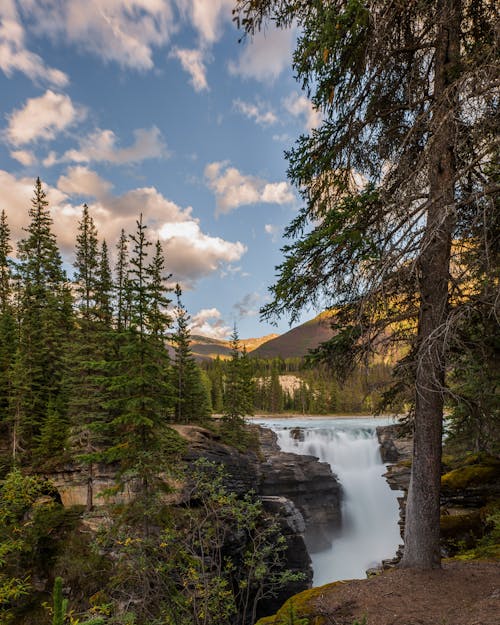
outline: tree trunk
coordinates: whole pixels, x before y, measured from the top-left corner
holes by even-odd
[[[439,0],[438,5],[438,20],[435,59],[433,134],[429,144],[429,206],[425,233],[418,265],[420,296],[415,392],[415,428],[412,470],[407,502],[402,567],[427,569],[440,567],[440,475],[445,363],[445,327],[448,308],[449,271],[454,215],[454,185],[455,167],[453,138],[455,92],[453,85],[459,63],[460,17],[461,11],[460,0]]]

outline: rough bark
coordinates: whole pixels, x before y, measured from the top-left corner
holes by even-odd
[[[435,62],[433,134],[429,148],[429,183],[430,203],[422,252],[419,259],[420,303],[418,331],[418,355],[415,386],[415,428],[412,469],[407,503],[403,558],[400,566],[407,568],[436,568],[440,566],[439,532],[440,528],[440,469],[442,436],[445,334],[444,330],[448,308],[449,276],[451,241],[454,222],[454,187],[455,169],[453,143],[454,101],[453,82],[459,59],[460,0],[442,0],[440,8]]]

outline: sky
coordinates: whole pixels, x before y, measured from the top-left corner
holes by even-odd
[[[286,178],[287,164],[283,154],[300,135],[318,125],[320,118],[294,78],[291,66],[296,31],[271,29],[245,40],[232,21],[233,0],[0,0],[0,208],[6,211],[14,242],[23,236],[36,177],[40,176],[47,194],[57,236],[67,269],[71,273],[75,237],[83,203],[87,203],[101,236],[113,250],[122,228],[131,233],[141,212],[151,240],[161,239],[172,281],[180,283],[194,333],[225,339],[236,325],[242,339],[288,330],[288,319],[277,320],[277,327],[260,321],[258,309],[269,300],[268,287],[275,281],[275,267],[282,261],[283,230],[300,208],[300,199]]]

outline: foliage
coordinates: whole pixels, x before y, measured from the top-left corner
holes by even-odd
[[[260,502],[249,494],[241,498],[226,488],[223,468],[201,459],[185,477],[188,481],[187,504],[184,508],[167,510],[158,504],[150,521],[158,528],[145,537],[141,527],[140,510],[134,511],[134,506],[122,511],[109,530],[103,530],[99,539],[99,549],[112,554],[115,563],[106,590],[109,594],[111,604],[110,623],[125,622],[125,614],[118,606],[125,606],[131,622],[146,623],[160,622],[172,625],[232,625],[254,623],[257,603],[301,575],[284,569],[283,562],[286,545],[276,520],[265,513]]]
[[[42,571],[50,567],[53,545],[51,536],[60,525],[63,519],[60,506],[52,497],[53,492],[45,480],[34,476],[24,476],[19,469],[15,469],[6,476],[1,486],[0,497],[0,621],[3,625],[15,622],[16,614],[24,607],[32,602],[32,592],[31,577],[34,570]]]

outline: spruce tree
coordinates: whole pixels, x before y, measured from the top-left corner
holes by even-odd
[[[19,429],[19,444],[27,455],[37,460],[50,458],[49,446],[44,436],[44,445],[40,446],[42,429],[49,413],[49,405],[56,406],[59,411],[57,417],[63,430],[67,427],[64,403],[60,401],[64,368],[64,355],[67,337],[72,327],[72,299],[54,234],[46,196],[39,178],[35,182],[34,194],[29,212],[31,222],[26,230],[27,236],[19,242],[17,269],[20,287],[19,305],[20,333],[19,349],[12,383],[11,404]],[[52,413],[51,420],[57,419]]]
[[[0,427],[4,428],[7,424],[10,389],[10,373],[17,347],[17,336],[15,319],[12,300],[12,283],[11,258],[12,248],[10,242],[10,231],[5,212],[3,210],[0,216]]]
[[[240,428],[244,422],[244,415],[249,414],[248,397],[248,389],[246,386],[246,377],[242,368],[242,352],[238,332],[235,324],[231,339],[231,356],[226,366],[226,372],[224,394],[224,409],[223,418],[226,423],[234,429]]]
[[[183,423],[203,423],[209,416],[210,412],[207,389],[202,380],[201,372],[195,361],[191,348],[191,337],[189,327],[189,316],[181,300],[181,291],[180,286],[176,285],[175,293],[176,297],[176,309],[175,314],[176,328],[170,339],[174,347],[174,357],[172,369],[172,377],[175,401],[175,410],[174,417],[176,422]]]
[[[117,261],[115,269],[115,274],[116,278],[115,285],[116,311],[116,323],[117,331],[121,332],[127,328],[129,313],[129,303],[128,299],[130,291],[128,287],[129,257],[129,240],[124,230],[122,228],[119,240],[117,244]]]
[[[76,239],[76,259],[74,264],[75,270],[74,280],[77,297],[77,305],[80,311],[82,318],[86,321],[91,321],[95,312],[95,302],[97,279],[97,274],[99,265],[98,246],[98,236],[96,227],[93,219],[89,212],[88,206],[84,203],[82,217],[78,225],[78,233]]]
[[[108,403],[114,414],[111,426],[115,440],[107,452],[107,457],[120,462],[121,485],[131,478],[139,479],[141,486],[141,496],[137,499],[144,504],[144,531],[149,532],[149,509],[154,492],[152,484],[157,481],[158,474],[166,460],[161,442],[166,433],[166,425],[172,405],[168,351],[162,339],[168,323],[166,316],[160,324],[157,312],[152,307],[152,294],[157,286],[153,289],[152,278],[154,272],[147,262],[149,242],[146,237],[142,216],[137,222],[137,232],[130,236],[133,246],[128,277],[126,281],[127,291],[121,295],[130,305],[130,315],[125,329],[122,319],[122,331],[115,362],[112,364],[108,387],[111,397]]]
[[[66,383],[68,394],[68,411],[71,423],[72,441],[72,449],[78,461],[83,463],[86,468],[87,490],[86,506],[88,510],[92,509],[94,501],[94,464],[101,457],[107,437],[107,429],[110,421],[105,383],[106,362],[111,354],[111,339],[110,335],[112,322],[111,299],[111,276],[105,242],[98,255],[98,233],[87,206],[84,206],[82,218],[79,224],[75,250],[75,290],[78,295],[78,305],[79,317],[72,336],[72,343],[68,355],[68,374]]]

